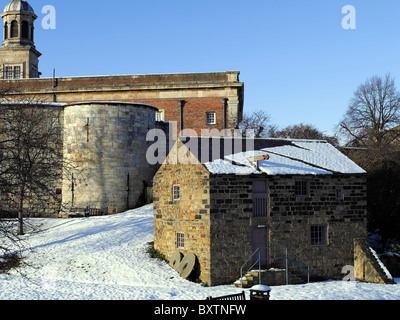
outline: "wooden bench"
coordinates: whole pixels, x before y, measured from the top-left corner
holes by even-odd
[[[229,295],[218,297],[207,297],[206,301],[207,300],[246,300],[245,295],[245,291],[242,291],[242,293]]]

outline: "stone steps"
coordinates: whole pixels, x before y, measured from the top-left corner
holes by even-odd
[[[249,271],[245,276],[238,280],[234,282],[234,285],[239,288],[250,288],[255,285],[258,284],[259,284],[259,275],[258,271]]]
[[[262,282],[267,282],[266,285],[286,285],[285,269],[276,269],[272,271],[268,270],[261,270],[262,274]],[[241,288],[250,288],[255,285],[259,283],[259,270],[252,270],[247,273],[243,278],[236,281],[234,283],[235,286]],[[289,284],[303,284],[307,282],[295,274],[289,272],[288,274],[289,280]]]

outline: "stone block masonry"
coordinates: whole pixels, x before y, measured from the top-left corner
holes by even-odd
[[[111,102],[105,103],[93,102],[75,104],[66,106],[64,110],[64,156],[67,161],[75,162],[79,167],[79,173],[72,177],[66,177],[63,182],[63,207],[68,208],[96,208],[105,213],[118,213],[137,206],[143,196],[147,181],[151,180],[157,168],[149,165],[146,159],[146,152],[148,145],[146,138],[148,130],[155,127],[155,113],[157,109],[151,106],[131,103]]]
[[[267,229],[265,243],[271,246],[288,246],[310,266],[310,279],[343,279],[342,268],[347,265],[353,265],[354,259],[353,238],[366,238],[366,187],[364,175],[348,175],[270,176],[263,174],[245,176],[224,174],[211,174],[201,165],[171,165],[164,163],[154,178],[155,247],[170,257],[176,251],[197,254],[201,265],[201,280],[211,285],[230,284],[239,278],[241,266],[249,259],[254,250],[254,233],[256,229],[263,228]],[[253,181],[262,179],[268,183],[268,210],[265,216],[255,216],[253,212]],[[296,184],[298,180],[305,181],[308,192],[306,196],[296,196]],[[319,243],[313,243],[312,227],[320,227]],[[181,199],[173,200],[173,185],[180,185]],[[184,246],[180,248],[177,241],[177,233],[184,233]]]
[[[205,283],[211,284],[210,272],[210,207],[209,174],[202,164],[168,164],[170,155],[155,176],[153,185],[154,209],[154,238],[155,248],[163,253],[170,259],[174,252],[179,251],[184,254],[191,253],[195,253],[200,263],[200,267],[201,271],[200,278]],[[174,199],[173,186],[179,187],[179,199]],[[177,234],[182,234],[182,242],[178,243]]]

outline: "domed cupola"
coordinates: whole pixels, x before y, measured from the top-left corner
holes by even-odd
[[[3,43],[1,47],[0,66],[2,69],[3,77],[0,73],[0,78],[7,79],[14,79],[39,77],[38,66],[38,59],[41,54],[35,49],[34,40],[34,21],[38,18],[33,9],[27,1],[19,0],[13,0],[6,5],[1,16],[4,22],[3,29]]]
[[[10,12],[16,12],[14,11],[23,12],[29,12],[34,14],[34,10],[33,9],[27,1],[19,0],[13,0],[4,7],[3,13]]]
[[[14,0],[7,4],[1,16],[4,21],[4,41],[3,46],[16,46],[25,45],[34,46],[34,21],[37,17],[34,12],[33,8],[29,4],[28,2],[21,0]]]

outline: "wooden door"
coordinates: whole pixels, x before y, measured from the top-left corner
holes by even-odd
[[[269,250],[268,251],[269,241],[269,231],[268,227],[255,227],[253,230],[253,252],[260,248],[260,252],[261,264],[264,265],[268,263],[268,258],[269,258],[268,254]],[[255,253],[254,260],[255,261],[258,259],[258,255],[256,254]]]

